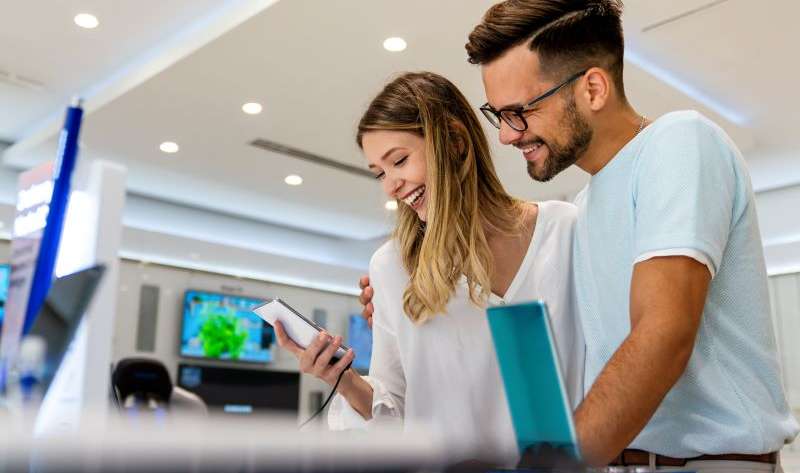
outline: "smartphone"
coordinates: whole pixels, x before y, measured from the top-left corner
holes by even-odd
[[[252,311],[273,327],[276,321],[280,321],[289,337],[300,346],[304,348],[308,347],[313,341],[324,329],[309,319],[280,299],[272,299],[265,303],[252,309]],[[337,350],[331,362],[335,362],[344,357],[349,348],[342,344]]]

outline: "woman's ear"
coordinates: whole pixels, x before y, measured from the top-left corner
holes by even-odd
[[[457,155],[463,159],[466,157],[467,153],[468,140],[467,137],[467,131],[463,124],[456,120],[451,120],[451,132],[453,136]]]
[[[456,137],[457,142],[456,143],[458,154],[462,159],[466,158],[467,152],[467,146],[465,140],[463,136],[459,134]]]

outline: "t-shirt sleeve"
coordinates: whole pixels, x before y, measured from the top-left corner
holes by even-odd
[[[718,270],[727,241],[732,219],[736,188],[736,174],[733,166],[734,150],[718,129],[697,115],[670,123],[657,130],[643,148],[633,174],[634,222],[634,260],[646,253],[661,252],[671,249],[694,249],[706,255],[713,266],[712,275]]]
[[[708,256],[704,253],[691,248],[670,248],[672,249],[661,250],[648,252],[641,254],[635,259],[634,264],[654,258],[665,256],[685,256],[693,259],[707,267],[712,279],[715,277],[715,267],[711,262]]]

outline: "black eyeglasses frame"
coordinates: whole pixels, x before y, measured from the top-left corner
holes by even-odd
[[[587,69],[570,76],[569,78],[543,93],[521,107],[512,107],[495,110],[487,103],[481,106],[480,110],[487,119],[495,128],[500,129],[501,120],[505,122],[514,130],[521,132],[526,131],[528,127],[527,120],[525,114],[534,108],[533,107],[549,97],[557,93],[564,87],[586,74]],[[521,129],[514,125],[510,117],[507,118],[507,114],[512,114],[521,121],[524,125]]]

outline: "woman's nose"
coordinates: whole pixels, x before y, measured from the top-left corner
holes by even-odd
[[[402,179],[391,177],[388,174],[384,180],[384,189],[387,196],[395,198],[399,196],[397,194],[402,187],[403,183]]]

